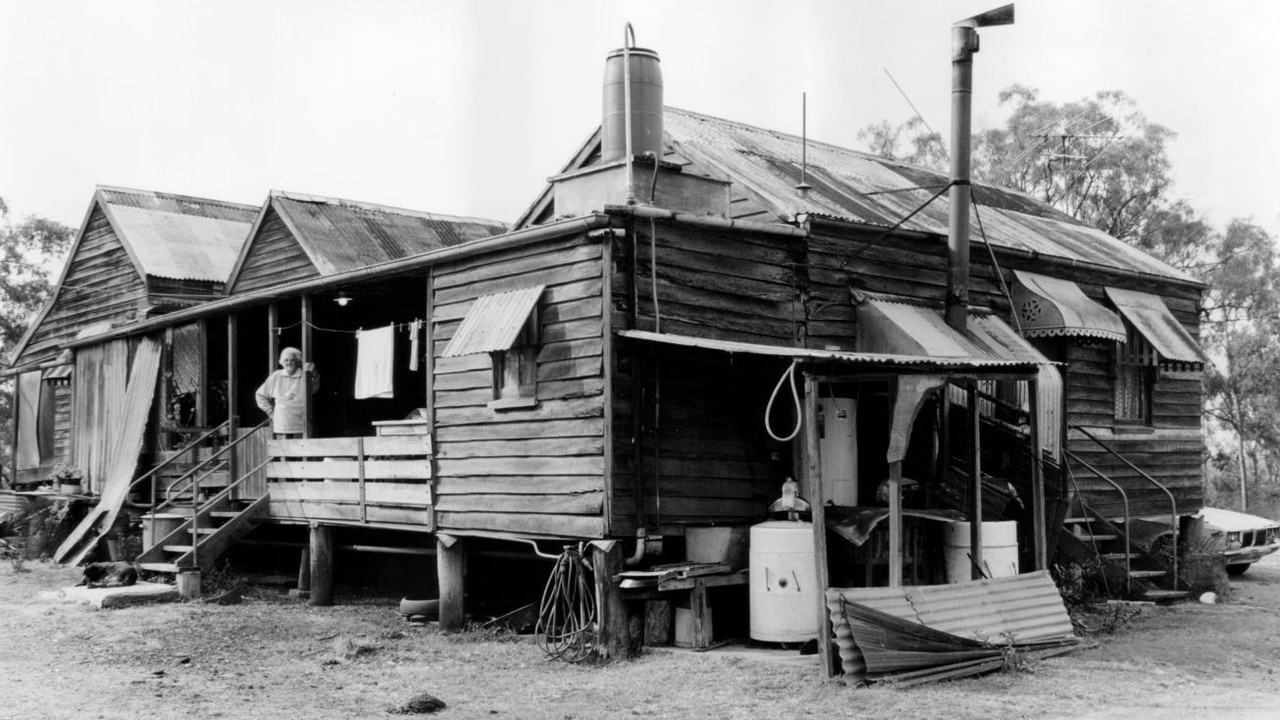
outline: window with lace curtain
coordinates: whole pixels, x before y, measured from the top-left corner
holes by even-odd
[[[1150,425],[1152,421],[1151,406],[1152,390],[1157,364],[1156,354],[1150,343],[1126,321],[1127,342],[1116,345],[1113,364],[1114,384],[1114,419],[1117,424],[1138,425]]]

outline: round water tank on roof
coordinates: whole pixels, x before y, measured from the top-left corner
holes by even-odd
[[[602,160],[608,162],[624,158],[627,152],[626,128],[627,106],[626,83],[630,82],[631,150],[632,156],[642,156],[650,150],[660,159],[663,153],[663,95],[662,76],[658,54],[653,50],[631,47],[612,51],[607,57],[603,88]]]

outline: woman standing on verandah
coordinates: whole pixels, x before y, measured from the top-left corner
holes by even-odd
[[[319,385],[319,377],[314,364],[309,362],[304,363],[301,351],[292,347],[287,347],[282,350],[279,360],[280,370],[274,371],[257,390],[255,396],[257,405],[271,417],[273,432],[277,438],[300,438],[305,430],[305,392],[315,393]]]

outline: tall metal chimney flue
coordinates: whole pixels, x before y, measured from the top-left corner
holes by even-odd
[[[967,310],[969,302],[969,221],[971,190],[971,125],[972,57],[979,49],[978,27],[1012,24],[1014,20],[1014,5],[1010,4],[958,22],[952,28],[951,184],[949,191],[948,271],[945,304],[945,319],[948,325],[959,332],[964,332],[967,325]]]

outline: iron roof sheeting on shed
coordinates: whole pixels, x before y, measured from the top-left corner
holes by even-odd
[[[442,353],[442,357],[453,357],[480,353],[504,351],[512,347],[528,320],[545,288],[544,284],[512,291],[480,296],[468,310],[459,327]]]
[[[829,217],[890,228],[917,209],[950,182],[943,173],[811,140],[804,144],[800,137],[669,107],[664,112],[664,128],[673,152],[691,162],[691,170],[731,180],[778,220],[790,223],[805,214]],[[972,223],[971,241],[987,241],[996,246],[1190,282],[1199,281],[1177,269],[1024,194],[997,186],[973,185],[977,222]],[[901,226],[905,229],[945,236],[948,231],[949,204],[945,193]],[[802,155],[806,156],[805,181],[813,187],[802,197],[795,189],[801,178]]]
[[[506,225],[496,221],[436,214],[346,200],[272,190],[271,202],[297,236],[298,241],[322,275],[329,275],[405,258],[506,232]]]
[[[164,193],[99,186],[97,194],[121,241],[129,247],[145,275],[170,279],[215,282],[226,282],[259,209],[252,206]]]
[[[1025,337],[1076,336],[1095,337],[1123,343],[1126,338],[1125,327],[1116,314],[1086,296],[1075,282],[1019,270],[1014,270],[1017,282],[1012,290],[1012,301],[1021,332]]]
[[[819,363],[824,362],[857,365],[875,369],[907,369],[915,371],[927,371],[931,370],[981,372],[1008,371],[1033,365],[1034,362],[1021,359],[998,359],[987,357],[937,357],[921,355],[868,352],[854,352],[767,345],[638,330],[617,330],[617,336],[639,341],[725,352],[777,357]]]
[[[1106,286],[1105,292],[1119,310],[1134,326],[1160,355],[1161,359],[1177,363],[1206,363],[1207,359],[1198,344],[1172,314],[1161,298],[1152,294]]]

